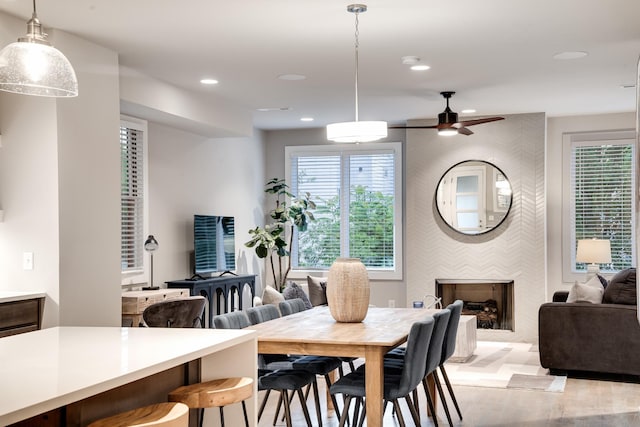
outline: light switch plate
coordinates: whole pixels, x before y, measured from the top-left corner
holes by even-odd
[[[33,252],[24,252],[23,255],[23,270],[33,270]]]

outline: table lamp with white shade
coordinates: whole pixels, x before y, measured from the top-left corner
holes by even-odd
[[[587,281],[595,275],[599,273],[599,264],[607,264],[611,263],[611,252],[610,241],[606,239],[582,239],[578,241],[576,257],[576,262],[587,263]]]

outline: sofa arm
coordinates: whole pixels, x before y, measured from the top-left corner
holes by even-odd
[[[566,302],[568,298],[569,292],[567,291],[558,291],[554,293],[552,299],[553,302]]]
[[[571,370],[634,375],[640,375],[640,326],[637,319],[636,306],[616,304],[566,303],[544,303],[539,310],[539,345],[541,365],[546,368],[567,371]]]

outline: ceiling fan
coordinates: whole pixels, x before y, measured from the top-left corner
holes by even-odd
[[[458,114],[452,111],[449,106],[449,99],[456,93],[453,91],[445,91],[440,93],[446,100],[446,107],[444,111],[438,115],[438,125],[422,126],[389,126],[390,129],[426,129],[433,128],[438,129],[438,134],[446,136],[458,134],[469,135],[474,133],[466,127],[469,126],[496,121],[505,119],[502,117],[490,117],[472,120],[466,120],[458,121]]]

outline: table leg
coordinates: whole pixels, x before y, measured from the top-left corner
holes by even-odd
[[[383,411],[384,364],[383,365],[385,350],[379,347],[367,347],[365,351],[366,372],[366,400],[367,422],[367,427],[382,427]]]

